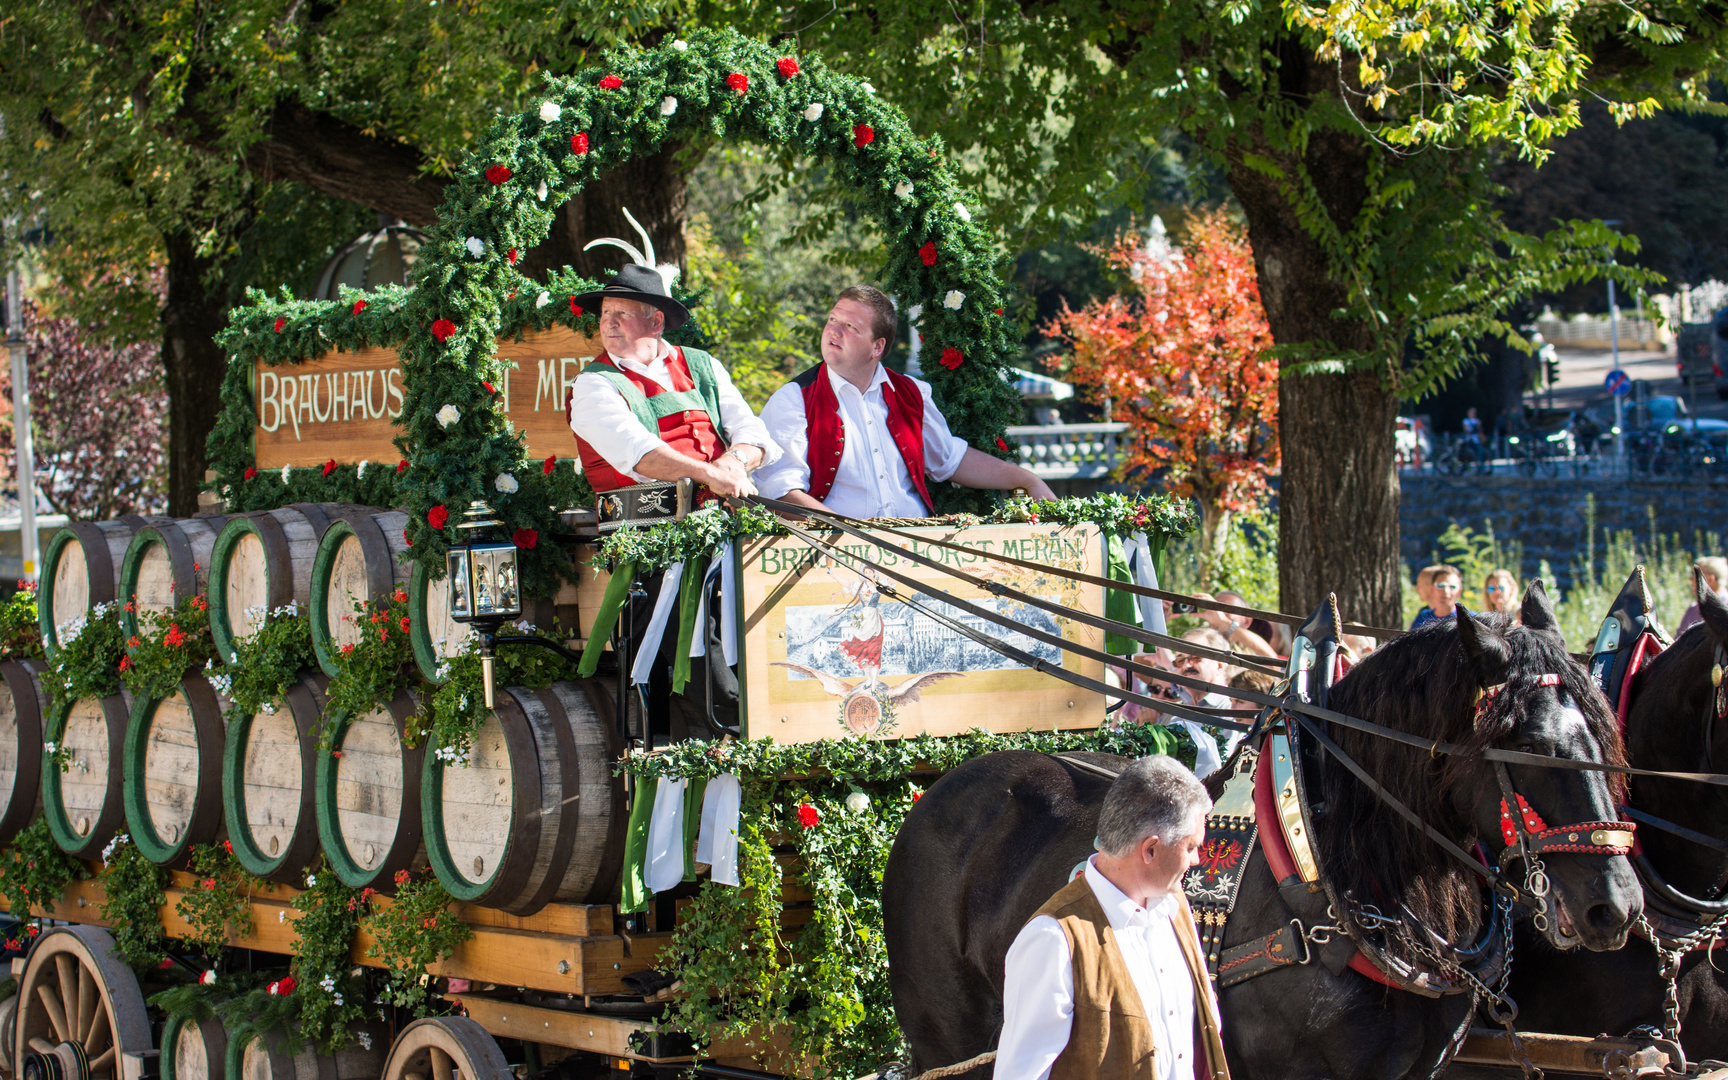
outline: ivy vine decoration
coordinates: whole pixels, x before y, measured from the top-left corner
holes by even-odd
[[[117,601],[95,604],[87,614],[72,620],[59,629],[60,646],[52,664],[43,677],[43,683],[56,707],[84,698],[105,697],[120,690],[120,664],[126,657],[126,635],[120,622],[121,608]]]
[[[373,600],[355,600],[352,613],[343,617],[361,628],[360,641],[343,645],[333,656],[338,670],[332,678],[327,691],[326,717],[338,713],[359,717],[418,682],[409,631],[408,595],[398,587],[390,596]],[[330,751],[333,732],[330,724],[320,719],[320,750]]]
[[[489,714],[484,705],[483,673],[477,640],[470,635],[459,652],[442,663],[437,673],[441,683],[430,695],[429,712],[420,718],[436,758],[448,765],[466,767],[473,738]],[[549,650],[534,647],[505,645],[497,648],[495,682],[497,686],[522,686],[538,691],[555,681],[578,678],[576,665]],[[541,630],[525,620],[515,623],[513,629],[532,636]],[[554,629],[552,637],[569,636]]]
[[[191,851],[190,871],[195,881],[176,904],[176,911],[191,927],[190,942],[212,959],[219,957],[222,949],[231,938],[251,936],[253,929],[251,911],[251,896],[264,884],[247,872],[234,855],[229,840],[221,844],[197,845]]]
[[[279,982],[276,994],[265,996],[281,1000],[264,1003],[276,1009],[292,1012],[299,1024],[287,1027],[291,1037],[313,1039],[324,1053],[334,1052],[353,1040],[355,1026],[368,1017],[364,971],[352,965],[352,951],[362,915],[362,892],[349,888],[321,860],[319,869],[307,875],[304,891],[294,898],[296,939],[292,947],[295,958],[292,979],[284,993]]]
[[[0,660],[11,660],[41,658],[44,653],[37,602],[37,582],[20,579],[17,583],[17,590],[10,599],[0,606]]]
[[[62,900],[66,888],[71,882],[89,876],[84,864],[61,851],[52,836],[45,818],[39,816],[0,851],[0,895],[4,895],[13,914],[20,918],[30,918],[32,926],[38,927],[45,917],[34,913],[48,911]]]
[[[126,833],[121,833],[104,848],[99,879],[105,898],[100,907],[102,918],[110,922],[118,953],[131,967],[140,972],[157,967],[167,955],[167,937],[161,922],[161,909],[166,903],[166,889],[171,877],[166,869],[150,862]]]
[[[313,305],[265,302],[261,297],[237,313],[223,343],[245,365],[257,356],[279,361],[327,352],[346,319],[361,319],[375,341],[399,346],[405,383],[398,443],[409,463],[393,502],[409,509],[413,551],[441,569],[451,533],[436,520],[479,495],[489,499],[510,528],[553,534],[558,501],[540,480],[540,464],[527,460],[521,434],[505,423],[492,390],[504,372],[493,346],[500,333],[558,320],[578,284],[556,275],[544,287],[515,270],[517,257],[546,238],[557,208],[609,167],[692,138],[761,142],[822,161],[851,193],[857,208],[879,222],[886,243],[882,287],[921,310],[917,325],[933,361],[926,374],[954,432],[989,453],[1009,455],[1003,423],[1018,410],[1018,396],[1000,374],[1019,351],[1013,327],[1001,314],[1005,295],[996,270],[1000,254],[972,213],[939,141],[917,138],[903,113],[879,97],[868,84],[729,30],[704,29],[656,49],[612,51],[601,70],[548,80],[543,102],[525,113],[500,118],[476,144],[451,186],[413,288]],[[226,421],[211,446],[225,490],[245,484],[236,448],[249,433]],[[521,562],[525,592],[548,595],[558,579],[560,561],[530,549]],[[938,499],[941,508],[982,507],[987,496],[943,484]],[[514,493],[493,490],[500,473],[517,478]],[[595,314],[570,309],[579,330]]]
[[[201,592],[178,601],[169,611],[147,611],[138,614],[138,633],[127,639],[127,655],[119,661],[118,668],[122,681],[135,696],[154,700],[172,696],[189,672],[205,664],[214,657],[214,646],[209,627],[207,596]],[[124,610],[134,612],[134,601],[127,600]]]
[[[365,924],[376,940],[365,955],[384,961],[391,975],[382,996],[384,1002],[423,1018],[429,1013],[427,970],[449,958],[461,944],[473,938],[472,929],[456,917],[453,899],[428,868],[418,876],[400,869],[395,876],[396,891],[388,904],[377,903],[374,890],[363,890],[369,912]]]
[[[310,632],[310,616],[292,601],[269,612],[257,612],[265,618],[257,630],[235,641],[236,663],[219,666],[214,658],[205,662],[206,676],[217,691],[232,702],[225,715],[231,720],[260,713],[271,713],[299,678],[302,671],[315,665],[315,654]]]

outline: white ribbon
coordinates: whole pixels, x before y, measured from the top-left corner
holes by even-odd
[[[631,678],[633,684],[642,684],[648,682],[652,672],[668,621],[677,604],[680,583],[685,564],[681,561],[667,567],[663,575],[659,594],[648,626],[641,641],[632,669]]]
[[[721,563],[725,548],[713,557],[705,573],[699,597],[695,626],[689,653],[692,658],[705,656],[707,637],[707,606],[711,583],[721,574]]]
[[[712,881],[736,887],[740,884],[737,871],[738,835],[741,801],[741,781],[735,774],[725,774],[709,780],[704,795],[695,857],[697,862],[710,864]]]
[[[733,666],[738,663],[738,568],[734,550],[735,541],[728,541],[720,550],[718,557],[721,563],[721,590],[720,595],[723,606],[721,625],[721,636],[723,659],[726,665]]]
[[[1136,584],[1143,588],[1160,589],[1148,541],[1144,532],[1137,532],[1128,538],[1128,553],[1129,565]],[[1136,596],[1142,627],[1159,634],[1168,634],[1162,602],[1152,597]]]
[[[672,888],[684,879],[685,871],[684,833],[683,820],[686,780],[661,777],[658,782],[648,835],[644,878],[649,891],[656,893]]]

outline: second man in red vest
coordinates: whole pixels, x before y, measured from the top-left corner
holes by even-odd
[[[821,335],[823,361],[776,391],[764,407],[761,419],[784,455],[753,478],[763,495],[851,518],[924,517],[934,512],[928,484],[946,479],[967,487],[1002,490],[1023,488],[1036,499],[1055,498],[1048,486],[1030,471],[970,447],[954,435],[932,401],[930,385],[886,368],[880,361],[896,335],[897,319],[891,299],[873,286],[853,286],[840,293]]]

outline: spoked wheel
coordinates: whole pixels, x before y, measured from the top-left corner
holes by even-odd
[[[477,1022],[465,1017],[419,1019],[405,1028],[394,1043],[381,1080],[451,1080],[459,1076],[461,1080],[511,1080],[512,1073],[496,1041]]]
[[[106,930],[92,926],[68,926],[44,932],[30,953],[18,990],[15,1063],[20,1080],[120,1080],[122,1055],[151,1049],[152,1043],[145,1003],[137,981],[127,966],[114,953],[114,940]]]

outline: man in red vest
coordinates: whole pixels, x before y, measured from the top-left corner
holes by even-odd
[[[574,304],[600,310],[600,336],[606,352],[589,363],[572,385],[566,405],[586,477],[598,493],[637,483],[691,478],[717,495],[755,495],[749,473],[780,456],[762,421],[750,410],[722,365],[702,350],[668,345],[662,335],[688,322],[688,309],[670,296],[662,276],[651,267],[629,264],[602,289],[573,297]]]
[[[855,286],[840,292],[821,336],[823,361],[776,391],[762,411],[762,420],[785,456],[757,475],[757,485],[766,496],[852,518],[929,516],[934,511],[928,484],[948,479],[967,487],[1004,490],[1022,487],[1036,499],[1054,499],[1051,489],[1030,471],[977,450],[951,434],[947,423],[933,403],[929,384],[886,368],[880,361],[896,334],[897,316],[889,296],[872,286]]]

